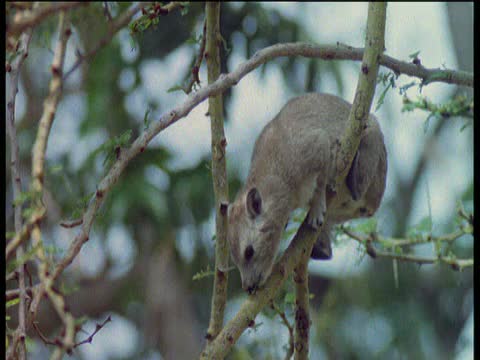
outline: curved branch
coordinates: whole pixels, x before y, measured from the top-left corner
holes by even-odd
[[[31,189],[41,195],[43,192],[44,170],[45,157],[50,130],[54,119],[56,111],[62,92],[63,83],[62,76],[67,44],[69,38],[71,34],[70,23],[67,12],[62,10],[59,17],[58,38],[51,68],[52,74],[52,78],[50,82],[49,93],[44,103],[44,110],[38,126],[37,134],[32,153],[32,177],[33,179]],[[75,329],[74,318],[66,306],[64,296],[52,287],[54,283],[49,274],[48,265],[44,249],[42,243],[41,232],[38,220],[34,225],[32,231],[32,243],[36,248],[37,256],[39,261],[38,272],[38,276],[41,282],[39,290],[35,295],[34,303],[38,304],[44,292],[48,297],[57,314],[65,325],[64,330],[63,339],[59,343],[52,356],[52,359],[60,359],[66,351],[70,353],[74,343]],[[41,201],[41,196],[34,202],[34,213],[44,213],[45,208]],[[34,318],[37,309],[32,307],[30,311]]]
[[[7,37],[16,35],[20,34],[24,31],[37,25],[48,17],[58,12],[63,11],[70,10],[81,5],[87,5],[88,2],[81,2],[54,2],[50,4],[40,6],[32,11],[26,12],[22,14],[16,19],[12,22],[7,24]]]

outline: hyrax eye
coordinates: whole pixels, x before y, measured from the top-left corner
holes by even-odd
[[[254,250],[252,246],[253,245],[248,245],[245,249],[244,253],[244,257],[246,261],[248,261],[252,258],[254,254]]]

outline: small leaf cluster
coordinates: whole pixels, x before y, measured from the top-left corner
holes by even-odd
[[[427,111],[430,113],[427,118],[426,123],[426,127],[431,118],[448,118],[458,116],[470,118],[473,118],[474,102],[472,98],[469,98],[463,95],[456,96],[449,101],[443,104],[436,104],[424,97],[420,97],[415,101],[410,99],[404,94],[402,112],[409,112],[418,109]],[[462,128],[462,130],[472,122],[467,122]]]

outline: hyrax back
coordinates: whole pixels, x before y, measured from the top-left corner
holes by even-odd
[[[331,253],[329,232],[333,224],[360,217],[371,216],[377,210],[384,192],[387,166],[386,153],[382,133],[375,117],[370,115],[358,149],[345,183],[332,192],[335,175],[335,156],[338,144],[344,133],[351,105],[337,96],[325,94],[309,93],[290,100],[273,120],[267,124],[256,141],[252,157],[250,170],[245,185],[229,208],[228,218],[229,222],[228,235],[232,257],[241,274],[243,288],[251,292],[263,284],[271,272],[281,236],[291,211],[299,207],[309,209],[307,221],[314,229],[323,224],[322,231],[312,253],[313,258],[330,258]]]

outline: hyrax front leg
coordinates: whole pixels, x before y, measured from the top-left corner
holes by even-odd
[[[310,209],[307,215],[307,223],[315,230],[322,226],[325,218],[326,212],[326,189],[327,181],[326,177],[324,173],[320,173],[317,178],[316,183],[316,188],[313,196],[310,202]]]

